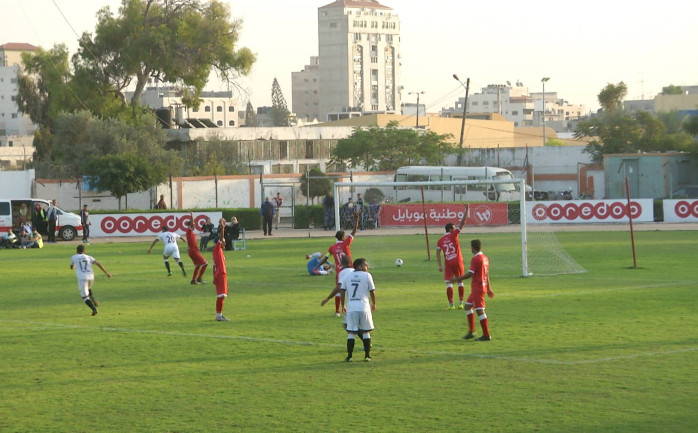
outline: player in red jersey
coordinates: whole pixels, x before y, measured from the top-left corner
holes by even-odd
[[[463,276],[451,279],[454,282],[472,278],[471,285],[471,293],[467,300],[465,306],[468,322],[469,332],[463,338],[468,339],[474,338],[475,323],[473,311],[473,307],[478,316],[483,333],[484,334],[475,341],[491,341],[491,336],[489,331],[488,320],[485,311],[485,294],[491,298],[495,296],[491,288],[489,276],[489,259],[481,250],[481,241],[477,239],[471,241],[471,249],[474,255],[471,261],[469,271]]]
[[[193,212],[190,212],[190,218],[185,235],[188,247],[188,254],[194,264],[194,270],[191,282],[192,285],[199,284],[205,284],[205,281],[202,280],[202,276],[207,268],[208,264],[207,260],[200,253],[195,233],[194,232],[194,219]]]
[[[323,264],[327,262],[330,256],[334,257],[335,267],[335,282],[338,283],[338,277],[342,269],[342,257],[346,255],[349,257],[349,262],[352,263],[350,246],[357,231],[359,220],[359,213],[354,211],[354,224],[351,234],[347,235],[343,230],[337,231],[335,237],[337,240],[328,250],[328,252],[316,266],[315,270],[319,269]],[[341,293],[338,293],[335,297],[335,316],[339,317],[340,315]]]
[[[464,227],[470,205],[466,204],[462,218],[457,228],[451,223],[446,224],[445,228],[446,234],[439,239],[436,249],[436,255],[439,268],[439,272],[444,272],[444,280],[446,284],[446,292],[449,305],[446,310],[455,310],[454,301],[454,293],[451,279],[455,277],[461,277],[464,273],[464,268],[462,255],[459,240],[460,231]],[[458,283],[459,304],[458,309],[464,309],[464,298],[465,290],[462,280]],[[442,251],[444,255],[444,266],[442,266],[441,255]]]
[[[225,219],[221,218],[220,224],[222,230],[216,243],[212,250],[214,266],[214,281],[216,288],[217,297],[216,306],[216,321],[226,321],[230,320],[222,315],[224,301],[227,296],[228,287],[227,286],[227,275],[226,262],[224,253],[225,241],[224,232],[226,223]]]

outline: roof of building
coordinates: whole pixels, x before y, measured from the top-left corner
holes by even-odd
[[[22,43],[10,42],[0,46],[0,49],[6,50],[27,51],[33,51],[37,49],[37,47],[27,43]]]
[[[393,10],[390,7],[382,5],[375,0],[337,0],[320,8],[338,7],[357,8],[365,8],[380,9]]]

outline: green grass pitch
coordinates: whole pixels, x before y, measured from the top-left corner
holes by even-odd
[[[371,364],[362,362],[361,351],[355,350],[354,363],[344,363],[346,335],[331,305],[319,306],[334,284],[334,277],[310,277],[305,270],[305,253],[326,250],[333,238],[247,240],[247,251],[226,252],[230,290],[224,313],[232,322],[215,322],[215,291],[212,284],[192,286],[172,262],[174,276],[167,278],[158,243],[150,256],[145,253],[150,240],[137,243],[95,243],[86,249],[115,276],[108,280],[98,269],[93,289],[101,305],[94,318],[78,296],[75,273],[68,268],[77,243],[59,243],[40,250],[0,250],[0,432],[456,432],[473,430],[492,432],[693,432],[698,421],[698,232],[640,232],[635,235],[638,268],[634,268],[628,232],[569,232],[556,234],[562,245],[588,272],[579,274],[524,278],[498,269],[519,242],[517,234],[479,234],[490,260],[494,299],[487,302],[492,342],[465,341],[466,324],[463,311],[446,311],[445,288],[434,257],[428,262],[422,236],[358,236],[352,246],[353,257],[367,257],[378,289]],[[463,233],[460,240],[468,263],[470,235]],[[184,247],[180,247],[187,270],[193,269]],[[398,256],[406,263],[400,269],[393,265]],[[204,278],[212,281],[211,267]]]

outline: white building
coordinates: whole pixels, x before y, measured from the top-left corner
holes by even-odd
[[[23,161],[31,160],[34,151],[33,144],[33,133],[37,129],[28,116],[20,112],[16,102],[18,90],[18,74],[22,66],[21,53],[26,52],[32,52],[36,50],[35,46],[25,43],[7,43],[0,46],[0,168],[7,167],[14,164],[19,164]]]
[[[319,121],[335,120],[365,113],[392,113],[399,112],[401,104],[400,89],[400,20],[390,7],[384,6],[374,0],[337,0],[318,9],[319,73]]]
[[[245,106],[238,99],[233,97],[232,91],[202,92],[200,106],[196,109],[185,105],[182,101],[181,91],[171,87],[147,87],[141,97],[141,104],[155,109],[160,120],[171,127],[203,128],[208,127],[237,127],[244,122]],[[127,98],[132,98],[132,92],[127,92]]]
[[[292,110],[296,115],[299,121],[306,122],[312,122],[320,119],[319,109],[319,58],[316,56],[311,56],[309,64],[305,66],[303,70],[298,72],[292,72]]]
[[[514,122],[515,127],[537,127],[543,125],[543,92],[537,92],[529,93],[529,88],[519,81],[513,87],[509,81],[505,84],[491,84],[481,89],[481,92],[469,95],[467,113],[499,113],[508,120]],[[585,114],[585,105],[573,105],[558,97],[557,92],[549,92],[545,91],[545,125],[559,132],[572,131],[572,121],[577,120]],[[461,114],[463,110],[464,96],[455,102],[455,107],[442,109],[442,115],[448,117]]]

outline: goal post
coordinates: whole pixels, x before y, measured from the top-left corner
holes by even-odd
[[[405,192],[411,190],[418,192],[423,188],[433,193],[431,197],[445,197],[450,200],[427,200],[428,206],[432,208],[431,215],[449,216],[450,220],[428,221],[431,227],[441,226],[445,222],[456,222],[461,218],[452,210],[465,203],[471,204],[466,227],[475,225],[475,217],[473,209],[488,209],[476,215],[498,212],[498,223],[491,223],[493,230],[504,225],[513,226],[517,221],[520,240],[520,256],[515,261],[519,262],[520,276],[545,275],[585,272],[564,250],[557,240],[549,224],[542,224],[535,221],[529,222],[527,216],[526,184],[524,179],[479,179],[472,180],[381,182],[335,182],[333,186],[335,226],[336,230],[345,230],[350,226],[349,221],[345,221],[349,212],[342,209],[351,197],[356,199],[356,193],[364,193],[369,189],[378,188],[387,199],[380,204],[381,213],[387,207],[392,212],[410,206],[422,208],[422,201],[414,193],[415,201],[405,199],[395,202],[391,199],[399,191],[402,196],[409,195]],[[498,190],[518,191],[519,215],[510,215],[507,202],[499,202],[487,198],[498,198]],[[480,200],[466,199],[459,199],[474,191],[479,191]],[[412,226],[424,226],[424,221]],[[381,215],[380,219],[385,220],[385,215]]]

